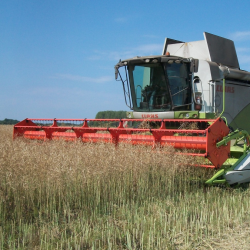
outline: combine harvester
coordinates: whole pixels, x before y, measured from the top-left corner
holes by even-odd
[[[121,143],[142,144],[156,146],[172,145],[178,149],[192,149],[189,155],[206,157],[212,164],[200,165],[202,167],[218,169],[217,173],[205,183],[210,185],[224,183],[233,184],[250,182],[250,152],[249,148],[250,118],[250,73],[240,69],[235,48],[233,41],[204,32],[204,40],[187,43],[166,38],[162,55],[137,57],[121,61],[115,66],[115,78],[122,82],[126,104],[133,111],[128,113],[128,119],[25,119],[14,126],[13,138],[21,136],[29,139],[44,140],[51,139],[55,140],[60,139],[71,141],[78,139],[84,142],[110,142],[116,144]],[[151,128],[140,128],[140,123],[146,120],[150,122]],[[106,126],[95,126],[97,122],[106,124]]]

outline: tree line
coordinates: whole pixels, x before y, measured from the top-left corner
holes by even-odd
[[[126,118],[126,111],[100,111],[96,114],[95,119],[119,119]],[[14,125],[21,121],[19,121],[14,119],[9,119],[5,118],[4,120],[0,120],[0,124],[5,125]],[[90,122],[91,126],[98,126],[98,123],[96,122]]]
[[[18,120],[10,119],[5,118],[4,120],[0,120],[0,124],[5,125],[14,125],[18,123],[19,121]]]
[[[126,111],[100,111],[96,114],[95,119],[117,119],[126,118]]]
[[[119,119],[126,118],[126,111],[100,111],[96,114],[95,119]],[[89,122],[89,126],[94,127],[102,126],[107,127],[111,127],[116,126],[114,127],[118,126],[119,122],[100,122],[92,121],[94,122]]]

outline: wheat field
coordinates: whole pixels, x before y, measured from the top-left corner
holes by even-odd
[[[203,182],[212,175],[214,171],[188,166],[195,160],[182,155],[175,155],[172,147],[152,149],[148,147],[137,147],[126,145],[115,146],[107,144],[94,144],[90,143],[54,141],[48,142],[27,141],[23,139],[12,140],[12,126],[4,126],[0,127],[0,249],[70,249],[74,250],[95,249],[226,249],[250,249],[250,192],[247,187],[234,189],[225,186],[211,187],[206,187]]]

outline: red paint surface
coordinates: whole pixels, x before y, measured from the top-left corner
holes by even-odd
[[[224,122],[224,121],[219,118],[217,120],[199,119],[178,119],[150,120],[161,122],[161,127],[157,129],[149,129],[131,128],[123,127],[123,123],[126,121],[137,121],[142,122],[146,120],[140,119],[73,119],[26,119],[14,126],[13,137],[14,138],[21,136],[28,139],[45,140],[58,140],[63,139],[67,141],[74,141],[78,139],[84,142],[102,142],[118,144],[119,143],[127,143],[135,145],[140,144],[154,146],[158,144],[162,146],[171,145],[177,149],[192,149],[202,151],[204,152],[201,154],[196,152],[192,153],[187,153],[190,155],[207,157],[214,166],[218,168],[222,165],[229,156],[230,150],[230,145],[224,146],[217,148],[216,143],[229,133],[229,129]],[[208,122],[213,123],[209,127],[203,130],[168,129],[167,127],[176,122],[195,122],[208,124]],[[102,127],[88,127],[88,121],[119,122],[119,126],[110,128]],[[67,126],[58,126],[59,121],[61,124],[66,121],[69,122],[84,122],[81,127],[77,126],[73,127]],[[51,126],[40,126],[35,123],[50,122]],[[106,133],[101,133],[102,131],[106,131]],[[152,134],[144,134],[149,132]]]

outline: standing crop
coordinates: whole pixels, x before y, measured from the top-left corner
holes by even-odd
[[[148,147],[135,147],[121,144],[117,148],[112,145],[62,141],[44,142],[18,140],[12,141],[11,132],[13,126],[0,126],[0,249],[181,249],[248,249],[249,245],[250,193],[248,189],[234,189],[222,187],[214,187],[206,188],[202,182],[211,174],[211,170],[197,168],[187,165],[195,160],[179,155],[175,155],[172,147],[152,149]]]

